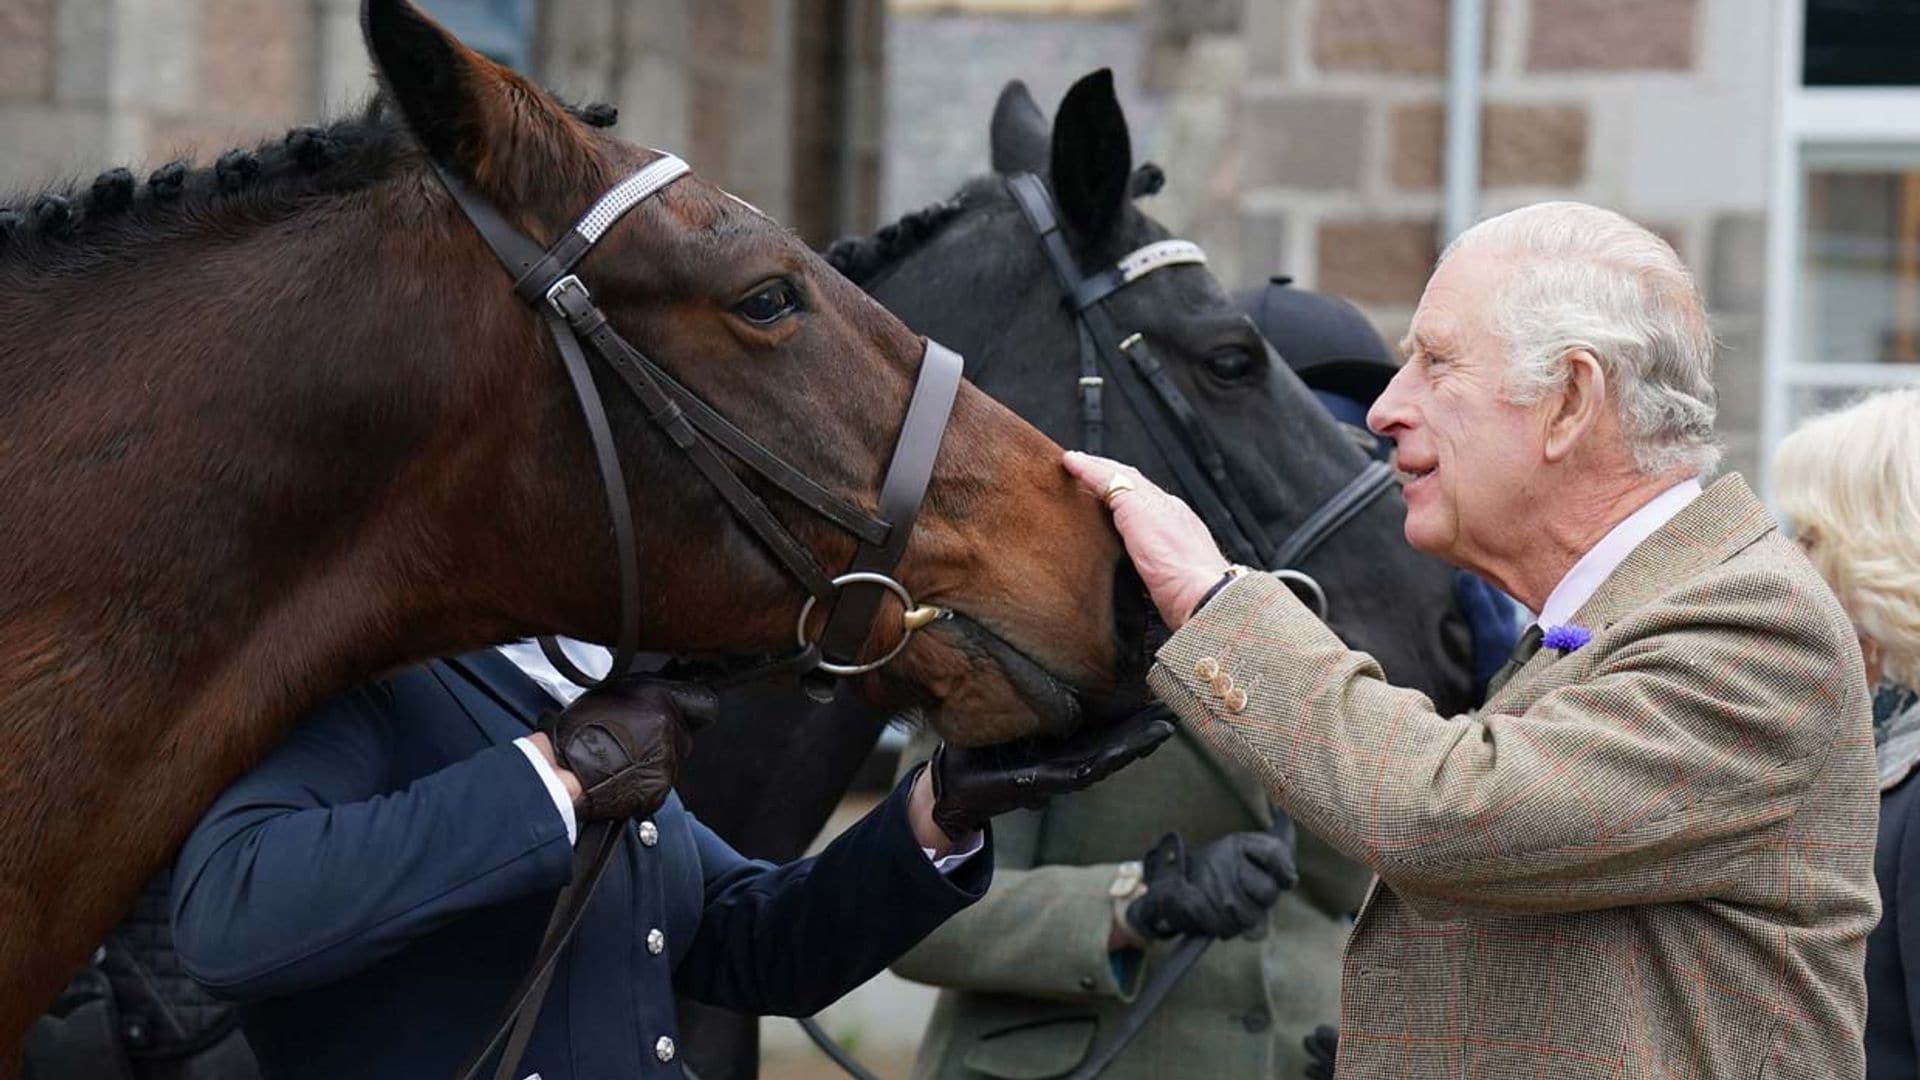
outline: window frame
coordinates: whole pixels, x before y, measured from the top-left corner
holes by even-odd
[[[1763,491],[1770,485],[1770,455],[1797,421],[1791,410],[1797,391],[1837,387],[1867,392],[1886,387],[1920,385],[1920,364],[1827,362],[1799,356],[1800,318],[1807,162],[1824,150],[1863,149],[1911,152],[1920,168],[1920,87],[1807,87],[1802,84],[1806,0],[1776,0],[1778,16],[1776,66],[1776,116],[1767,251],[1763,406],[1759,449]]]

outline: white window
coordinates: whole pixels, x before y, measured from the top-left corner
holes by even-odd
[[[1777,0],[1780,15],[1779,134],[1775,153],[1768,252],[1767,377],[1763,455],[1800,421],[1878,388],[1920,381],[1920,63],[1920,6],[1905,0]]]

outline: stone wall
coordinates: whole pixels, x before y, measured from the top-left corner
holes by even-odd
[[[818,242],[873,224],[877,198],[885,9],[880,0],[542,0],[536,5],[535,74],[574,100],[609,100],[622,107],[621,135],[678,152],[706,174]],[[0,193],[125,162],[151,167],[180,156],[206,160],[221,151],[351,107],[372,89],[357,20],[358,0],[0,0]]]
[[[1073,80],[1100,67],[1111,67],[1129,121],[1136,157],[1153,152],[1160,112],[1146,72],[1148,32],[1140,6],[1130,0],[892,0],[887,29],[887,113],[882,204],[885,218],[949,197],[966,178],[985,172],[989,165],[989,121],[1000,90],[1010,79],[1024,79],[1042,109],[1051,115]]]
[[[1276,271],[1361,302],[1391,336],[1403,331],[1438,249],[1447,0],[1244,0],[1234,21],[1205,4],[1207,25],[1152,46],[1165,59],[1170,141],[1187,149],[1167,159],[1174,178],[1157,213],[1205,244],[1222,276],[1249,282]],[[1717,374],[1729,467],[1753,474],[1763,380],[1759,340],[1764,283],[1765,185],[1773,127],[1774,0],[1489,0],[1481,200],[1483,215],[1549,198],[1573,198],[1618,209],[1667,237],[1701,278],[1723,343]],[[1167,25],[1195,7],[1180,0],[1151,0]]]

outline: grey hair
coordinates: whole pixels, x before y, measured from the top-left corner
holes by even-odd
[[[1712,471],[1721,456],[1715,431],[1716,397],[1711,378],[1714,342],[1705,307],[1692,276],[1670,245],[1649,230],[1612,211],[1574,202],[1548,202],[1525,207],[1481,222],[1455,239],[1441,256],[1441,264],[1469,244],[1514,258],[1517,262],[1491,302],[1488,325],[1508,344],[1510,365],[1503,389],[1508,401],[1527,406],[1564,386],[1570,370],[1564,359],[1573,351],[1586,350],[1599,360],[1638,469],[1651,476],[1684,469],[1701,476]]]

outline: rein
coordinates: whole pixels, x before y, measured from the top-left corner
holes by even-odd
[[[1384,463],[1372,462],[1315,510],[1278,546],[1271,541],[1227,472],[1224,457],[1204,421],[1140,333],[1121,336],[1105,303],[1114,293],[1156,271],[1178,265],[1205,265],[1206,255],[1196,244],[1178,240],[1159,241],[1130,253],[1111,268],[1083,276],[1044,180],[1031,172],[1008,176],[1006,185],[1020,211],[1040,241],[1076,322],[1081,358],[1080,392],[1084,450],[1102,453],[1104,426],[1103,390],[1109,382],[1118,389],[1174,475],[1177,488],[1234,561],[1265,568],[1307,592],[1322,619],[1329,613],[1324,589],[1298,567],[1328,539],[1394,485],[1393,471]],[[1153,421],[1162,413],[1174,421],[1175,432]]]
[[[494,206],[436,163],[435,172],[458,206],[514,279],[515,293],[538,313],[558,351],[587,424],[610,515],[617,557],[621,608],[618,642],[607,679],[629,672],[638,648],[640,595],[638,547],[630,499],[605,409],[588,364],[587,348],[624,383],[648,415],[809,594],[796,617],[796,652],[748,673],[847,676],[874,670],[898,656],[914,633],[941,613],[919,605],[893,576],[924,499],[961,378],[962,358],[931,340],[926,341],[916,381],[878,498],[878,516],[832,493],[737,427],[618,334],[573,269],[623,216],[689,172],[685,161],[665,153],[607,191],[555,244],[543,249],[506,221]],[[495,1080],[513,1080],[560,955],[584,913],[588,899],[618,845],[620,823],[596,820],[581,831],[570,882],[557,898],[534,962],[513,993],[494,1032],[457,1075],[466,1080],[478,1078],[488,1058],[505,1046],[493,1073]],[[848,570],[832,576],[722,457],[722,452],[860,542]],[[902,637],[889,651],[868,663],[857,660],[883,598],[891,593],[906,606]],[[552,637],[544,637],[541,650],[559,672],[583,687],[600,683],[572,664]],[[808,640],[807,623],[816,605],[829,609],[820,638]]]

